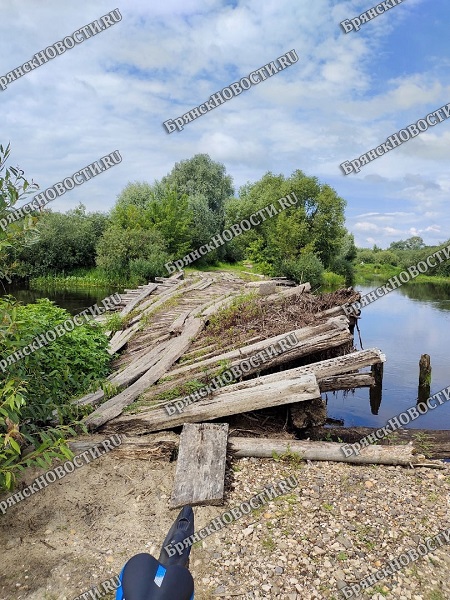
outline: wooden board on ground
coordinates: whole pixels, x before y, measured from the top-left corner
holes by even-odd
[[[226,458],[228,434],[228,424],[192,424],[186,423],[180,436],[179,448],[174,487],[171,499],[171,508],[177,508],[186,505],[218,505],[223,504]]]

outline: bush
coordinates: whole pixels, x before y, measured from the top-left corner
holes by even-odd
[[[24,390],[22,394],[26,403],[21,412],[23,420],[28,421],[24,427],[27,432],[33,432],[44,426],[48,426],[53,419],[53,411],[57,411],[60,416],[60,422],[74,417],[69,403],[70,399],[80,395],[108,374],[110,357],[107,351],[108,341],[100,326],[94,322],[80,326],[76,326],[72,332],[68,332],[49,344],[8,366],[8,377],[22,383]],[[37,336],[50,330],[72,317],[67,311],[56,306],[49,299],[39,299],[37,303],[24,306],[13,303],[15,321],[3,327],[5,335],[0,338],[0,358],[4,359],[10,354],[27,346]],[[11,301],[0,300],[0,311],[5,313]],[[0,387],[6,383],[6,375],[0,372]]]
[[[324,269],[323,264],[319,258],[313,254],[306,254],[296,259],[292,259],[284,260],[281,264],[281,271],[282,275],[294,280],[295,282],[300,283],[310,282],[312,286],[321,285]]]
[[[354,281],[354,268],[352,263],[344,258],[340,257],[332,261],[331,267],[331,271],[341,276],[345,279],[345,284],[348,286],[352,285]]]
[[[325,271],[323,275],[323,284],[326,286],[333,287],[344,286],[345,284],[345,277],[341,275],[339,275],[333,272]]]

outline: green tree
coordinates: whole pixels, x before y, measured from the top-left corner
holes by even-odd
[[[301,170],[297,170],[288,178],[268,172],[255,184],[247,184],[241,188],[239,199],[231,199],[226,204],[226,227],[243,219],[248,219],[250,215],[271,204],[275,205],[280,211],[278,215],[268,219],[230,243],[227,248],[227,257],[245,255],[256,262],[263,263],[270,274],[283,274],[287,261],[294,261],[306,255],[315,255],[323,266],[328,267],[341,250],[346,231],[344,227],[344,215],[345,201],[336,194],[334,190],[325,184],[320,184],[316,177],[307,177]],[[298,204],[282,211],[279,198],[284,197],[294,192]]]
[[[176,187],[179,193],[185,194],[190,197],[192,196],[201,195],[207,199],[209,208],[215,213],[222,216],[223,212],[223,207],[225,200],[233,195],[234,191],[232,178],[226,174],[226,169],[224,165],[218,162],[212,161],[208,154],[197,154],[193,158],[176,163],[171,172],[162,179],[162,183],[171,187]]]
[[[389,250],[395,251],[400,250],[419,250],[425,247],[423,239],[419,236],[414,236],[405,240],[401,240],[396,242],[392,242],[389,247]]]
[[[161,234],[155,229],[150,230],[140,229],[126,229],[116,226],[111,226],[106,230],[97,247],[97,266],[104,270],[112,280],[129,279],[135,275],[141,282],[158,276],[168,275],[163,265],[171,259],[166,248],[166,244]]]
[[[108,222],[108,217],[101,213],[87,213],[85,208],[81,203],[77,208],[66,213],[54,213],[47,211],[42,214],[39,221],[39,237],[33,245],[26,247],[15,253],[10,253],[10,259],[16,273],[25,276],[36,276],[69,271],[78,267],[95,267],[95,248]]]

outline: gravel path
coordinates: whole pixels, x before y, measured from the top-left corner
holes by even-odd
[[[338,600],[345,597],[339,590],[346,585],[356,583],[422,541],[450,527],[450,466],[441,471],[420,468],[413,470],[396,467],[360,466],[323,462],[297,466],[290,463],[256,459],[245,459],[233,462],[234,488],[227,500],[227,508],[237,506],[270,483],[279,481],[295,473],[300,483],[293,493],[276,499],[263,508],[252,512],[202,542],[203,548],[193,550],[191,568],[195,577],[197,568],[203,571],[206,562],[209,575],[202,577],[201,582],[211,592],[201,598],[280,598],[289,600],[330,599]],[[445,545],[353,598],[380,600],[450,600],[450,566],[449,547]],[[197,531],[204,520],[197,519]]]

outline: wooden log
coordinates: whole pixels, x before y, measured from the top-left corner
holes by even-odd
[[[384,365],[383,363],[379,363],[371,366],[371,371],[375,382],[374,386],[370,388],[369,394],[371,413],[378,416],[379,411],[382,401],[383,379]]]
[[[165,408],[161,407],[143,409],[136,415],[124,415],[109,427],[135,435],[140,435],[151,432],[171,429],[187,423],[195,423],[219,419],[230,415],[273,407],[320,398],[320,391],[314,376],[308,375],[297,379],[278,382],[267,385],[261,384],[244,392],[240,390],[231,392],[226,389],[216,395],[207,397],[184,408],[182,412],[169,415]]]
[[[341,375],[319,380],[319,386],[322,393],[325,392],[352,389],[366,387],[370,387],[374,385],[375,381],[371,374],[361,373],[363,374]]]
[[[426,455],[434,459],[446,459],[450,458],[450,430],[439,430],[407,429],[401,428],[378,442],[383,446],[389,446],[393,444],[412,443],[415,451]],[[378,428],[358,427],[317,427],[304,430],[303,435],[313,440],[321,440],[326,439],[337,440],[341,440],[346,443],[351,444],[358,442],[363,438],[375,432]]]
[[[158,286],[155,284],[151,284],[145,288],[139,293],[137,293],[136,297],[126,305],[124,309],[120,312],[120,316],[123,317],[131,313],[134,308],[141,302],[150,295],[153,291],[157,289]]]
[[[333,335],[337,331],[348,332],[348,319],[345,317],[334,317],[323,323],[316,326],[311,326],[298,329],[271,337],[244,347],[238,349],[234,349],[207,359],[199,361],[191,365],[185,365],[171,371],[171,376],[175,376],[192,371],[203,371],[205,368],[219,365],[222,360],[233,361],[233,364],[238,364],[239,360],[251,357],[260,351],[276,344],[287,336],[294,334],[300,343],[291,350],[283,354],[282,362],[286,362],[286,358],[294,357],[305,355],[299,351],[302,341],[310,339],[310,347],[315,343],[319,343],[327,338],[319,338],[320,334]],[[260,370],[260,367],[253,370],[256,371]],[[346,342],[342,341],[338,345]],[[343,336],[349,339],[349,336]]]
[[[305,283],[298,286],[285,289],[278,291],[274,294],[267,296],[263,297],[263,301],[268,301],[270,302],[310,292],[311,288],[310,283]]]
[[[431,394],[431,376],[432,370],[431,366],[430,357],[428,354],[423,354],[420,359],[419,364],[419,376],[418,399],[418,403],[425,403]]]
[[[227,452],[228,424],[188,424],[184,425],[179,442],[179,449],[174,486],[169,507],[176,508],[186,505],[218,505],[223,504],[225,471]]]
[[[331,442],[317,442],[290,440],[230,437],[228,446],[236,458],[249,457],[268,458],[272,457],[274,452],[281,454],[288,452],[297,453],[304,460],[343,462],[355,464],[370,464],[399,465],[408,466],[424,459],[415,457],[411,446],[394,446],[390,447],[376,446],[369,446],[361,450],[361,455],[346,457],[342,449],[342,445]]]
[[[94,430],[113,418],[121,414],[124,408],[130,404],[150,386],[163,376],[172,365],[187,349],[190,345],[192,341],[204,326],[203,320],[196,318],[192,318],[187,321],[184,329],[180,336],[168,342],[164,353],[158,362],[154,365],[143,375],[129,387],[116,396],[110,399],[102,405],[93,413],[86,418],[85,423],[90,430]]]
[[[125,435],[121,435],[121,445],[114,449],[114,454],[121,458],[145,460],[153,459],[170,461],[178,447],[179,441],[179,436],[171,432],[165,432],[162,434],[153,434],[150,436],[131,438]],[[95,434],[88,437],[84,436],[68,442],[69,449],[76,455],[81,454],[89,449],[105,440],[105,434],[99,435]]]
[[[340,443],[273,439],[269,438],[245,438],[230,436],[228,440],[228,448],[235,458],[248,457],[273,458],[274,451],[280,455],[287,453],[298,452],[303,460],[327,460],[341,462],[354,462],[349,459],[342,460],[343,454]],[[178,447],[180,435],[170,432],[164,432],[137,437],[121,435],[122,443],[113,451],[118,458],[143,459],[162,459],[169,460]],[[412,446],[403,446],[373,446],[363,449],[362,454],[366,460],[363,464],[403,464],[395,461],[394,457],[397,453],[397,448],[400,448],[400,456],[402,460],[409,455]],[[70,441],[68,445],[74,454],[79,454],[88,450],[105,439],[105,435],[96,434]],[[424,461],[423,456],[413,456],[410,462],[415,466],[424,466],[432,468],[447,468],[438,461]],[[377,453],[367,452],[368,448],[383,450],[381,455],[383,460],[379,462]],[[450,434],[450,432],[430,432],[437,434],[445,433]],[[331,452],[326,450],[334,446]],[[387,452],[392,459],[387,458]],[[406,448],[406,453],[401,452]]]

